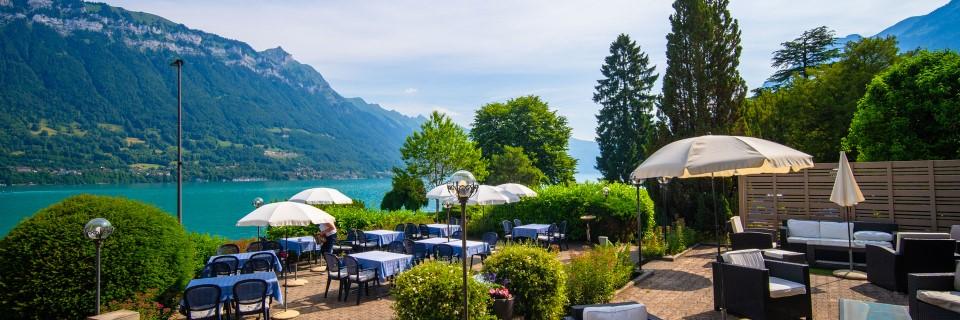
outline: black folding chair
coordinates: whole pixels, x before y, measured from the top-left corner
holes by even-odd
[[[378,274],[378,268],[373,268],[363,269],[360,265],[356,258],[349,256],[345,256],[344,260],[344,264],[347,270],[347,282],[345,286],[344,295],[345,293],[344,301],[346,301],[348,297],[353,283],[357,283],[358,287],[356,304],[359,306],[361,291],[365,293],[369,297],[369,283],[374,282],[378,287],[380,284]]]
[[[186,316],[187,320],[212,319],[221,319],[221,287],[211,284],[190,287],[185,290],[183,298],[180,305],[180,313]]]
[[[240,248],[235,244],[225,244],[220,246],[217,250],[217,255],[235,254],[240,253]]]
[[[270,311],[269,307],[272,302],[272,297],[269,296],[268,291],[269,285],[265,280],[259,279],[246,279],[235,283],[233,287],[233,299],[230,301],[236,316],[238,320],[245,315],[263,315],[263,319],[270,319]]]

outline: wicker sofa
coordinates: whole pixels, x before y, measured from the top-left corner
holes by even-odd
[[[912,319],[919,320],[960,319],[960,264],[954,273],[912,273],[907,276],[909,303],[909,312]]]
[[[848,247],[848,235],[844,222],[789,219],[783,221],[779,234],[779,248],[796,252],[808,252],[808,245]],[[853,247],[862,248],[869,244],[889,248],[893,247],[893,240],[899,225],[892,223],[853,221],[852,225]],[[847,261],[847,252],[826,252],[817,254],[818,257],[826,257],[832,260],[843,262]],[[865,257],[863,253],[854,253],[854,260],[858,262],[865,262]],[[814,258],[808,255],[808,259]]]

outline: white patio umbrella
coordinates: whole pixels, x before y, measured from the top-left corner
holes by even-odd
[[[457,198],[452,194],[450,193],[446,184],[441,184],[427,192],[426,197],[427,199],[436,200],[436,206],[435,215],[439,216],[440,203],[442,202],[446,203],[448,200]],[[450,210],[449,205],[448,207],[447,214],[447,219],[449,222]]]
[[[261,206],[237,221],[236,226],[240,227],[245,226],[254,226],[261,227],[272,226],[276,227],[285,226],[305,226],[326,223],[335,223],[335,218],[321,209],[306,204],[294,202],[286,201],[282,202],[272,203]],[[287,319],[295,317],[300,314],[295,310],[287,310],[287,303],[288,297],[287,293],[288,281],[287,277],[285,276],[286,268],[283,268],[284,288],[284,311],[274,315],[274,318]]]
[[[321,204],[325,205],[330,204],[351,204],[353,203],[352,199],[348,197],[336,189],[330,188],[312,188],[301,191],[290,198],[289,201],[303,203],[313,205]]]
[[[479,185],[476,192],[468,199],[467,204],[468,206],[477,205],[481,206],[492,205],[500,205],[519,201],[519,197],[510,194],[497,187],[488,185]],[[444,200],[445,204],[459,204],[457,197],[452,197]],[[448,239],[449,237],[449,231],[448,233]]]
[[[853,212],[852,208],[859,203],[864,201],[865,199],[857,183],[851,167],[846,156],[845,152],[840,152],[840,159],[832,192],[829,200],[839,205],[844,209],[844,219],[847,223],[848,243],[849,269],[843,270],[836,270],[832,273],[838,277],[850,279],[863,280],[867,278],[866,274],[862,272],[854,270],[853,265],[852,238],[850,225]]]
[[[514,195],[519,198],[530,197],[536,197],[537,193],[528,187],[524,185],[516,183],[507,183],[496,186],[505,192]]]

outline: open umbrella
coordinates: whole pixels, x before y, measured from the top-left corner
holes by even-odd
[[[334,204],[352,204],[354,201],[336,189],[328,188],[312,188],[301,191],[290,198],[289,201],[303,203],[312,205],[323,204],[321,205]]]
[[[519,201],[519,197],[503,191],[503,190],[497,187],[488,185],[478,185],[475,193],[470,197],[466,203],[468,205],[477,205],[481,206],[492,205],[500,205]],[[444,201],[446,202],[444,203],[455,204],[459,203],[456,197],[452,197]],[[448,233],[448,239],[449,237],[449,231]]]
[[[846,156],[845,152],[840,152],[840,160],[834,186],[830,197],[830,201],[842,206],[844,210],[844,220],[847,222],[849,269],[843,270],[836,270],[832,273],[838,277],[850,279],[863,280],[867,278],[866,274],[862,272],[854,270],[853,265],[852,239],[850,223],[853,212],[852,207],[865,200],[865,199],[857,183],[850,165]]]
[[[537,193],[528,187],[521,184],[515,183],[507,183],[496,186],[505,192],[514,195],[519,198],[530,197],[536,197]]]
[[[314,224],[331,223],[335,223],[335,218],[322,210],[306,204],[294,202],[287,201],[283,202],[272,203],[261,206],[237,221],[236,226],[240,227],[245,226],[254,226],[261,227],[272,226],[276,227],[283,226],[305,226]],[[283,268],[284,287],[284,311],[275,315],[274,318],[287,319],[295,317],[300,314],[295,310],[287,310],[287,302],[288,298],[287,294],[288,280],[285,274],[287,268]]]
[[[448,189],[447,185],[442,184],[430,190],[426,195],[426,199],[436,200],[436,209],[435,214],[439,221],[439,213],[440,203],[442,202],[446,203],[448,200],[457,198],[453,195],[452,195]],[[450,206],[444,206],[447,207],[447,222],[449,222],[450,214]]]

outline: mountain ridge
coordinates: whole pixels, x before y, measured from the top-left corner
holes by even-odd
[[[872,36],[877,37],[895,36],[898,41],[898,45],[901,51],[908,51],[920,48],[931,50],[947,49],[960,50],[960,0],[952,0],[946,4],[926,14],[906,18],[888,27]],[[852,34],[838,40],[841,46],[847,41],[857,40],[863,36],[857,34]]]

